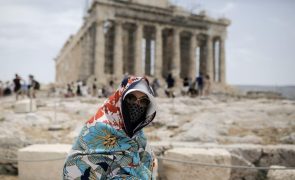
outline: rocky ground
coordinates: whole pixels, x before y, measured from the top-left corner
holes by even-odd
[[[216,96],[202,98],[191,98],[187,97],[172,99],[158,99],[160,106],[158,116],[154,122],[154,126],[150,126],[148,133],[153,140],[162,140],[216,143],[221,144],[247,143],[254,144],[267,144],[294,143],[295,121],[295,101],[283,100],[257,99],[241,99]]]
[[[145,131],[150,140],[155,142],[160,141],[187,142],[221,144],[234,144],[238,143],[267,145],[274,144],[295,144],[295,101],[279,99],[252,99],[232,97],[223,95],[213,95],[208,97],[199,97],[195,98],[185,97],[178,97],[173,99],[163,98],[157,98],[158,106],[158,112],[155,120]],[[16,159],[16,155],[17,149],[31,144],[40,143],[67,143],[71,144],[83,125],[95,112],[99,105],[103,103],[104,99],[88,98],[40,98],[37,102],[37,111],[32,113],[14,113],[15,100],[13,96],[0,99],[0,157]],[[9,168],[1,166],[0,173],[16,173],[16,163],[12,161]],[[0,164],[7,164],[7,161],[1,159]]]

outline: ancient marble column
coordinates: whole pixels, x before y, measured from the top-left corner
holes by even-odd
[[[220,76],[219,72],[219,68],[217,71],[217,67],[218,68],[220,64],[219,63],[220,57],[216,57],[217,55],[217,51],[219,48],[219,47],[217,48],[216,46],[217,42],[218,42],[220,41],[216,38],[214,38],[212,43],[213,43],[213,68],[212,77],[212,81],[217,82],[219,81],[219,76]]]
[[[137,24],[136,34],[135,41],[135,59],[134,57],[135,65],[135,75],[140,76],[144,75],[143,74],[142,56],[142,46],[143,30],[143,25],[141,24]]]
[[[190,46],[190,60],[189,67],[190,65],[189,70],[189,77],[193,79],[193,81],[196,77],[196,50],[197,46],[196,35],[193,33],[191,37]]]
[[[155,77],[160,78],[162,77],[162,71],[163,57],[162,40],[163,42],[162,37],[162,29],[164,29],[160,26],[156,26],[156,30],[155,45],[155,69],[154,67],[155,71],[154,70],[155,74]]]
[[[226,69],[225,54],[225,38],[221,38],[220,41],[220,45],[219,43],[220,47],[219,51],[220,55],[220,61],[219,61],[220,63],[219,68],[220,82],[224,84],[226,83]]]
[[[114,56],[114,74],[117,79],[121,79],[123,74],[123,47],[122,26],[122,22],[117,21],[115,25],[115,33]]]
[[[79,79],[79,68],[81,64],[80,63],[81,61],[79,57],[80,55],[80,47],[79,49],[80,43],[76,43],[73,50],[74,50],[74,54],[73,52],[74,55],[72,57],[74,61],[72,62],[75,62],[70,70],[69,77],[71,81],[76,81],[74,80]]]
[[[96,25],[96,30],[95,47],[95,64],[94,62],[95,69],[95,76],[100,82],[103,81],[104,77],[104,73],[105,57],[105,39],[104,32],[103,27],[104,29],[104,23],[103,21],[99,21]]]
[[[85,72],[86,76],[85,75],[85,79],[90,76],[92,75],[91,70],[92,70],[91,63],[92,59],[91,58],[91,37],[89,31],[89,29],[86,34],[86,43],[87,43],[84,48],[85,48],[84,51],[86,52],[84,57],[86,61],[85,63],[87,64],[85,65],[87,70],[86,71],[88,72]]]
[[[175,27],[173,34],[173,52],[172,67],[172,71],[173,75],[176,79],[180,79],[180,58],[181,60],[180,55],[180,30],[176,28]]]
[[[213,74],[213,41],[212,37],[208,36],[206,46],[206,74],[209,75],[211,82],[214,79]]]
[[[145,65],[144,74],[149,75],[151,75],[151,39],[150,35],[148,35],[145,40]]]

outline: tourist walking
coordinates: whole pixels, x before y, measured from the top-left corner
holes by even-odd
[[[153,175],[154,167],[156,161],[153,153],[147,143],[147,140],[142,129],[152,122],[156,114],[156,106],[153,93],[147,79],[140,77],[130,77],[123,80],[120,86],[104,103],[98,110],[95,115],[88,120],[82,129],[82,131],[73,146],[66,160],[63,170],[63,179],[139,179],[143,180],[154,179]]]
[[[82,82],[81,81],[77,81],[76,84],[76,88],[77,86],[76,91],[76,96],[82,96],[82,92],[81,88],[82,86]]]
[[[198,95],[201,96],[203,95],[204,81],[202,73],[200,73],[200,74],[196,79],[197,83]]]
[[[98,97],[98,85],[97,80],[95,77],[92,84],[92,96],[94,97]]]
[[[175,80],[172,75],[173,74],[169,73],[166,79],[167,87],[165,91],[165,94],[169,97],[175,98],[173,97],[175,97],[174,92]]]
[[[16,100],[18,100],[19,95],[21,95],[21,77],[17,74],[15,74],[15,78],[13,80],[14,88],[14,92],[16,96]]]
[[[38,81],[36,81],[33,75],[29,75],[29,86],[28,84],[29,90],[29,97],[32,98],[36,98],[36,91],[40,89],[40,85]]]

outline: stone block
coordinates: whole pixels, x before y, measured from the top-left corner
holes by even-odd
[[[25,100],[17,101],[14,106],[14,112],[17,113],[22,113],[35,112],[37,110],[36,101],[34,100],[30,101],[32,100],[27,99]]]
[[[159,170],[162,175],[161,176],[162,179],[177,180],[181,179],[184,180],[192,180],[190,179],[199,180],[230,180],[230,169],[226,168],[221,168],[204,166],[200,165],[186,163],[174,162],[166,160],[162,160],[159,163]],[[166,158],[179,160],[182,161],[186,161],[202,163],[206,163],[224,165],[231,165],[231,157],[230,153],[226,150],[222,149],[213,149],[179,148],[174,148],[176,149],[171,149],[166,152],[164,157]]]
[[[258,166],[267,166],[276,165],[288,167],[294,167],[295,165],[295,146],[293,145],[271,145],[263,147],[262,154],[263,155],[259,160]]]
[[[62,179],[62,173],[63,167],[67,154],[71,150],[71,145],[63,144],[35,144],[37,145],[32,145],[22,149],[18,150],[18,162],[19,180],[45,180]],[[42,161],[46,159],[48,161]],[[35,162],[28,162],[33,161]]]
[[[259,171],[255,169],[240,169],[236,168],[231,170],[231,175],[230,180],[256,180],[259,175]],[[248,166],[252,167],[256,166],[241,156],[239,156],[235,154],[230,154],[232,155],[232,159],[231,163],[232,165],[241,166]]]
[[[237,145],[234,147],[229,147],[229,149],[228,149],[231,154],[232,158],[231,164],[233,165],[242,166],[255,166],[254,164],[258,162],[261,157],[262,151],[262,147],[257,146],[243,145]],[[256,180],[258,176],[259,178],[259,173],[260,171],[253,169],[232,169],[231,172],[231,179],[229,180]]]
[[[292,170],[269,170],[268,174],[267,175],[267,180],[294,180],[295,178],[295,171],[294,169]],[[286,167],[280,166],[271,166],[271,168],[282,168],[282,169]]]

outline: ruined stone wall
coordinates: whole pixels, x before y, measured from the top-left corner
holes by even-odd
[[[117,80],[121,79],[125,73],[141,76],[146,75],[159,78],[163,80],[171,72],[177,81],[177,85],[180,85],[181,79],[187,77],[193,79],[201,72],[210,76],[213,81],[224,84],[226,83],[225,76],[225,47],[224,43],[226,36],[226,28],[231,23],[224,19],[220,19],[216,20],[203,15],[189,14],[185,15],[177,13],[177,8],[170,7],[167,0],[155,1],[157,0],[126,0],[125,3],[121,0],[96,0],[92,4],[81,28],[75,35],[71,37],[62,49],[56,59],[56,81],[59,83],[68,83],[72,81],[82,80],[91,81],[90,79],[96,78],[100,84],[105,84],[110,80]],[[213,46],[216,40],[219,40],[219,55],[214,55],[215,50]],[[200,51],[198,56],[196,56],[196,51],[197,47]],[[218,73],[218,78],[213,78]],[[219,57],[215,63],[216,57]]]

